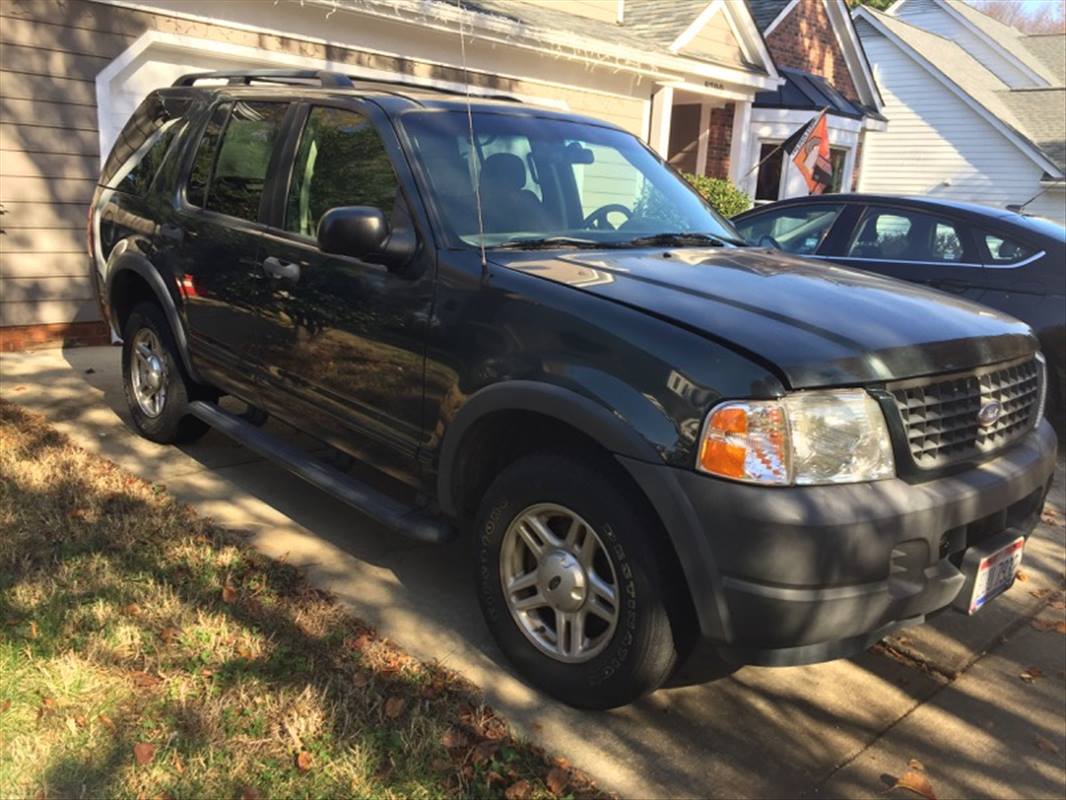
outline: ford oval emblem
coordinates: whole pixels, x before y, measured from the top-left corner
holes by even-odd
[[[990,427],[1000,418],[1003,412],[1003,408],[1001,403],[997,401],[992,401],[982,406],[978,413],[977,418],[979,424],[983,427]]]

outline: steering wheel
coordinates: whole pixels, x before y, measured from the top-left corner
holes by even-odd
[[[778,241],[773,237],[769,235],[764,235],[760,237],[758,244],[761,247],[767,247],[778,250],[782,250],[783,249]]]
[[[614,212],[619,212],[625,214],[627,223],[632,218],[633,212],[628,208],[621,204],[613,203],[599,207],[588,215],[583,222],[583,227],[595,230],[617,230],[616,226],[611,225],[607,218],[607,215]]]

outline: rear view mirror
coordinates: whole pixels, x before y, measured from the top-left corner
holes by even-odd
[[[317,240],[323,252],[382,264],[395,268],[405,266],[415,252],[417,241],[412,231],[407,228],[391,229],[382,210],[368,206],[343,206],[331,209],[322,216],[317,228]]]

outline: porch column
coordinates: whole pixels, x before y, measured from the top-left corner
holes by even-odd
[[[670,130],[674,91],[672,86],[659,87],[652,98],[651,117],[648,145],[665,159],[669,156]]]
[[[756,175],[751,171],[755,164],[752,153],[752,133],[751,128],[752,102],[748,100],[734,102],[733,126],[730,153],[730,180],[742,190],[753,195]]]

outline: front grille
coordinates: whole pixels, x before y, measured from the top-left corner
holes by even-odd
[[[933,469],[992,453],[1021,437],[1035,426],[1043,375],[1042,367],[1034,358],[1005,366],[985,368],[968,373],[904,382],[888,387],[899,413],[908,449],[915,465],[922,469]],[[1001,413],[995,421],[982,424],[978,414],[992,402],[999,402]]]

